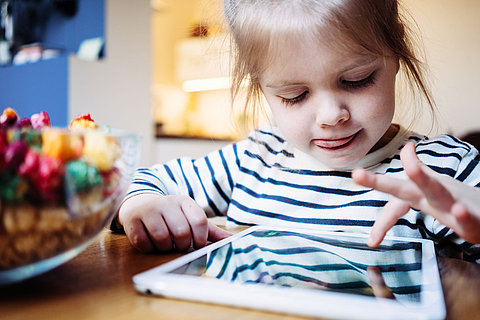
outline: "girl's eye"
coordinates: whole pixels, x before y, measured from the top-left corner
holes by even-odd
[[[360,80],[353,81],[341,80],[341,84],[344,88],[349,89],[355,89],[367,87],[374,83],[375,81],[375,72],[373,72],[366,77]]]
[[[304,100],[308,93],[308,91],[304,91],[299,95],[295,97],[291,98],[280,98],[282,99],[282,103],[288,106],[293,105],[302,101],[303,100]]]

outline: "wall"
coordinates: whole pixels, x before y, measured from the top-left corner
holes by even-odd
[[[68,125],[67,114],[67,101],[68,92],[67,88],[68,66],[68,58],[65,54],[61,56],[51,59],[20,65],[0,67],[0,112],[7,107],[14,108],[20,117],[29,117],[33,114],[42,111],[46,111],[49,115],[53,126],[64,126]]]
[[[437,131],[442,132],[449,132],[459,136],[473,130],[480,130],[480,98],[478,94],[478,76],[480,72],[480,61],[479,57],[480,47],[480,20],[478,16],[480,9],[480,0],[403,0],[405,4],[416,21],[423,34],[423,39],[426,49],[427,58],[430,65],[434,95],[438,104],[440,127]],[[425,121],[417,126],[421,129],[428,128],[429,123]]]
[[[70,58],[71,71],[69,75],[69,119],[80,113],[91,112],[96,122],[137,133],[141,136],[142,146],[141,165],[150,165],[153,161],[153,150],[154,128],[151,113],[151,18],[151,9],[149,0],[106,0],[106,24],[105,28],[106,38],[105,59],[93,62],[89,61],[83,61],[75,57]]]

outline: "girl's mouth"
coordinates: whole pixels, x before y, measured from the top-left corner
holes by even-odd
[[[337,139],[317,139],[313,140],[313,142],[317,147],[328,150],[336,150],[344,148],[350,145],[355,138],[357,136],[358,132],[350,136]]]

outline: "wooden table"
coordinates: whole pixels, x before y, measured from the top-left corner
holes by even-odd
[[[95,241],[83,252],[75,258],[57,268],[37,277],[25,281],[0,288],[0,319],[90,319],[164,319],[187,320],[204,319],[214,320],[255,319],[302,319],[301,317],[228,307],[146,296],[139,294],[134,290],[131,280],[133,275],[176,258],[181,253],[161,254],[142,254],[133,249],[124,235],[113,234],[105,229]],[[480,265],[447,258],[439,258],[440,271],[447,308],[448,319],[480,319]]]

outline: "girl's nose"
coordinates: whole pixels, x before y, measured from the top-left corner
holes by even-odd
[[[324,127],[336,126],[337,125],[345,122],[350,119],[350,113],[348,109],[344,103],[343,103],[332,94],[324,94],[319,97],[316,106],[316,122],[319,126]]]

